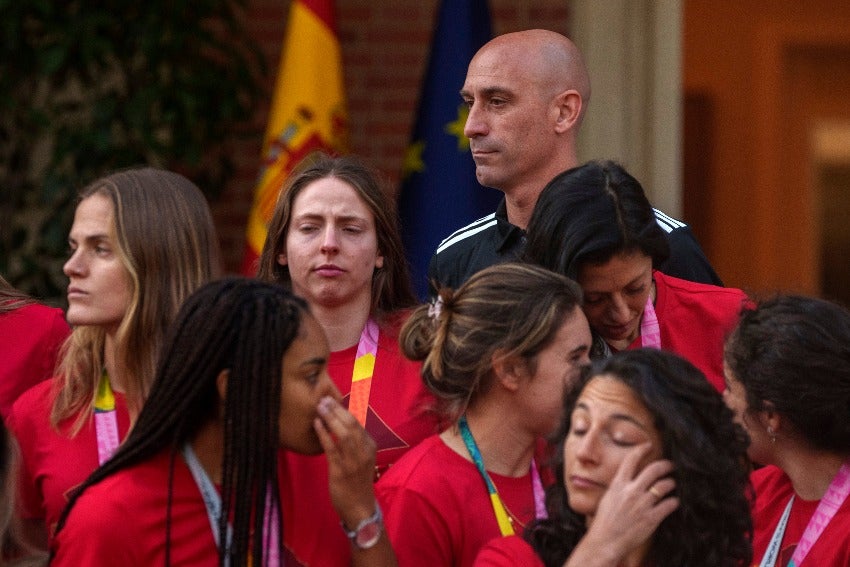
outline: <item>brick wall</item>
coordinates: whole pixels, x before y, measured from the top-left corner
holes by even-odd
[[[342,50],[350,124],[351,151],[364,157],[384,173],[393,187],[397,184],[404,151],[410,135],[437,7],[437,0],[337,0],[337,24]],[[237,169],[236,175],[213,207],[228,271],[235,271],[240,263],[244,244],[244,229],[251,202],[268,106],[257,109],[255,121],[257,136],[232,142],[234,159]],[[568,34],[569,13],[568,0],[489,0],[494,34],[532,28],[545,28]],[[247,16],[249,28],[261,45],[270,69],[267,87],[270,95],[279,58],[289,3],[278,0],[252,0]]]

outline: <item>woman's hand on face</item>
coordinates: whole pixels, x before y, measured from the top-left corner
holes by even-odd
[[[604,550],[603,554],[611,553],[615,565],[630,552],[649,540],[661,522],[679,506],[679,499],[671,495],[676,482],[669,476],[674,467],[672,461],[658,460],[649,464],[638,473],[641,463],[651,449],[650,443],[637,446],[623,461],[598,506],[597,512],[587,533],[577,549],[589,552],[598,560],[600,551]],[[573,560],[578,559],[575,552],[566,565],[573,565]]]
[[[375,464],[376,444],[356,419],[333,398],[325,397],[319,402],[318,411],[320,417],[314,421],[314,428],[319,438],[328,462],[329,490],[332,503],[343,522],[350,529],[355,527],[363,520],[373,515],[377,506],[373,486]]]

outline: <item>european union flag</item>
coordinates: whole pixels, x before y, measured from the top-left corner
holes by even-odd
[[[423,300],[428,293],[427,270],[429,260],[441,240],[457,229],[495,210],[502,196],[501,192],[480,186],[475,176],[475,168],[463,130],[468,110],[458,94],[465,80],[468,63],[479,48],[491,38],[489,9],[486,0],[442,0],[440,7],[411,143],[406,152],[399,204],[402,233],[416,291]]]

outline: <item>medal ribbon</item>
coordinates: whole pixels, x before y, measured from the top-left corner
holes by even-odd
[[[94,406],[94,415],[99,465],[104,464],[114,453],[120,444],[118,429],[114,394],[111,388],[107,372],[105,368],[99,383]]]
[[[656,312],[655,311],[651,295],[647,299],[641,323],[641,344],[643,347],[661,349],[660,329]]]
[[[185,461],[200,492],[205,506],[216,546],[221,551],[221,545],[219,538],[218,520],[222,512],[222,502],[221,497],[216,488],[204,469],[190,445],[186,443],[183,448],[182,453]],[[266,511],[263,523],[263,540],[265,547],[266,566],[277,567],[281,564],[279,554],[279,546],[272,545],[273,537],[279,537],[279,528],[277,518],[271,511],[271,494],[267,491],[266,506]],[[228,567],[230,554],[229,550],[232,538],[232,527],[228,522],[227,533],[227,539],[224,556],[224,565]]]
[[[844,463],[832,481],[827,491],[821,499],[802,536],[789,563],[789,567],[799,567],[813,546],[844,502],[850,493],[850,461]]]
[[[497,522],[502,536],[509,536],[515,533],[505,506],[500,497],[496,488],[484,466],[482,456],[469,428],[465,415],[460,418],[458,425],[461,435],[473,461],[482,477],[486,485]],[[532,488],[534,493],[535,511],[535,517],[542,520],[548,516],[545,507],[545,497],[539,472],[533,459],[531,465]]]
[[[377,353],[379,330],[374,320],[370,318],[366,322],[359,341],[353,368],[351,388],[349,402],[349,411],[353,414],[360,424],[365,427],[369,404],[371,388]]]
[[[795,549],[794,553],[787,567],[799,567],[811,549],[844,502],[850,493],[850,462],[845,462],[839,470],[819,503]],[[781,545],[794,499],[792,495],[775,530],[761,563],[759,567],[773,567],[778,557]]]

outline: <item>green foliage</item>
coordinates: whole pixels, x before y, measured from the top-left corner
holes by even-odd
[[[266,71],[260,49],[247,34],[243,24],[246,0],[151,0],[136,2],[109,0],[0,0],[0,273],[16,286],[39,297],[59,297],[66,283],[60,269],[66,253],[66,239],[78,190],[85,184],[114,169],[146,164],[177,170],[192,178],[210,197],[214,197],[232,172],[226,141],[249,132],[246,125],[262,92],[260,80]]]

